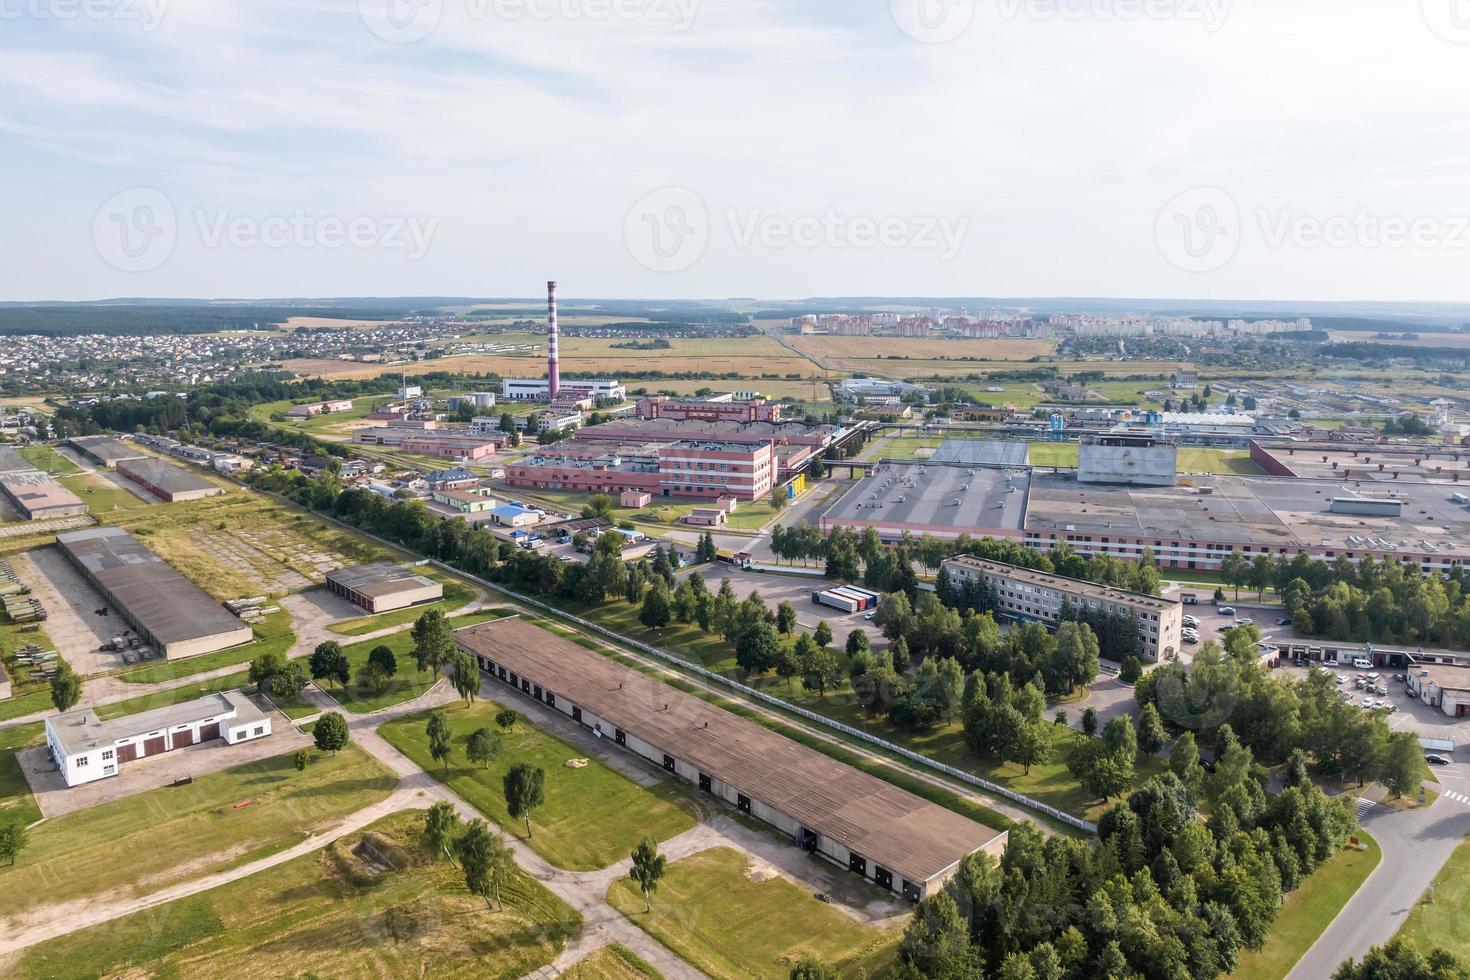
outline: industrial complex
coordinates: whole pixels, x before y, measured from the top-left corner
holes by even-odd
[[[91,584],[118,609],[144,640],[164,657],[174,659],[198,655],[251,641],[251,629],[120,527],[97,527],[57,534],[58,547]]]
[[[489,676],[544,704],[625,749],[788,835],[794,845],[823,857],[913,901],[934,893],[967,854],[983,849],[998,856],[1008,835],[981,825],[748,721],[521,620],[515,617],[457,631],[457,645],[473,654]]]
[[[379,613],[437,601],[443,598],[443,586],[434,580],[392,563],[380,563],[331,571],[326,574],[325,581],[329,590],[371,613]]]
[[[120,461],[142,457],[147,455],[132,448],[116,437],[107,435],[71,437],[65,443],[91,462],[106,468],[114,468]]]
[[[140,457],[132,459],[119,460],[115,467],[118,473],[166,502],[174,502],[201,499],[225,493],[225,488],[169,462],[151,457]]]
[[[24,520],[39,520],[88,514],[88,505],[49,475],[34,469],[18,469],[0,470],[0,492]]]

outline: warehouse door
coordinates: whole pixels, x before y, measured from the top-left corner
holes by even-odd
[[[150,756],[163,753],[165,750],[165,738],[161,735],[156,737],[145,739],[142,752],[142,756]]]
[[[220,738],[220,722],[214,722],[204,726],[200,729],[199,742],[205,742]]]
[[[194,735],[192,730],[188,729],[174,732],[172,736],[172,748],[178,749],[190,746],[194,743]]]
[[[136,743],[128,743],[117,746],[117,758],[119,763],[133,762],[138,756],[138,747]]]

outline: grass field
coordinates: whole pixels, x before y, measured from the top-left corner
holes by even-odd
[[[439,608],[448,616],[475,598],[475,592],[458,580],[436,569],[425,567],[416,571],[443,584],[444,598],[438,602],[335,623],[328,626],[329,631],[343,636],[356,636],[415,621],[427,608]]]
[[[600,949],[579,961],[561,974],[562,980],[661,980],[662,974],[624,946],[615,944]]]
[[[27,725],[0,729],[0,825],[14,823],[28,825],[40,819],[41,814],[20,766],[15,757],[19,750],[41,742],[44,738],[43,724],[38,722]]]
[[[448,861],[431,862],[419,846],[420,811],[390,816],[319,851],[234,883],[33,947],[0,966],[12,978],[127,976],[226,978],[248,974],[289,977],[521,977],[551,962],[580,924],[580,916],[532,878],[519,873],[502,895],[504,910],[489,911],[482,900],[469,894],[457,869]],[[353,852],[366,837],[379,853],[392,852],[398,870],[376,864]]]
[[[143,695],[123,701],[97,706],[96,711],[99,717],[104,720],[200,698],[208,694],[237,690],[254,693],[257,688],[249,682],[248,669],[217,678],[196,682]],[[315,714],[321,709],[300,697],[285,699],[272,697],[272,702],[289,718],[295,719]],[[49,692],[45,692],[46,703],[43,707],[50,708]]]
[[[1432,903],[1416,903],[1396,937],[1416,944],[1422,952],[1427,953],[1434,947],[1443,947],[1462,959],[1470,957],[1470,837],[1455,849],[1450,858],[1434,879]]]
[[[238,664],[244,664],[269,652],[286,652],[296,640],[290,613],[283,609],[266,616],[252,626],[254,641],[248,644],[182,660],[162,662],[129,670],[118,675],[119,679],[128,683],[153,684]]]
[[[44,624],[18,624],[6,622],[0,624],[0,649],[3,653],[4,670],[12,683],[13,696],[21,696],[36,690],[49,689],[49,680],[32,678],[29,674],[33,668],[17,663],[14,651],[28,644],[36,644],[43,652],[57,649],[47,633]],[[26,626],[40,626],[33,632],[23,632]]]
[[[1180,448],[1178,454],[1178,469],[1181,474],[1242,475],[1260,475],[1265,472],[1253,461],[1247,450],[1221,450],[1201,448]],[[1076,442],[1032,442],[1027,459],[1032,466],[1074,468],[1078,465],[1079,447]]]
[[[429,713],[421,713],[383,724],[381,734],[436,778],[441,780],[508,833],[524,836],[526,826],[508,816],[502,790],[502,777],[515,762],[527,761],[545,770],[545,805],[532,813],[529,846],[559,868],[584,871],[600,869],[626,857],[645,835],[663,841],[693,827],[694,820],[680,805],[683,795],[667,782],[647,789],[593,759],[582,769],[568,768],[566,762],[583,756],[571,747],[523,721],[512,731],[502,734],[502,751],[489,767],[472,766],[465,757],[465,744],[471,732],[483,726],[495,730],[494,717],[499,707],[484,701],[468,706],[457,705],[444,709],[454,734],[454,752],[447,769],[430,758],[425,731]]]
[[[56,475],[67,475],[81,472],[80,468],[61,455],[53,447],[40,445],[18,447],[17,452],[39,470]]]
[[[108,522],[115,521],[121,515],[145,510],[155,505],[149,503],[127,489],[118,486],[100,473],[80,473],[62,477],[60,482],[86,503],[93,514],[101,521]]]
[[[849,977],[876,974],[893,962],[900,933],[897,929],[884,931],[858,923],[784,878],[751,872],[745,855],[730,848],[714,848],[670,864],[652,902],[653,912],[645,912],[645,901],[629,879],[619,879],[608,891],[609,902],[633,922],[693,966],[714,978],[785,980],[796,961],[810,954]]]
[[[4,874],[5,888],[0,894],[0,920],[8,929],[52,906],[98,894],[116,898],[153,893],[175,882],[242,865],[294,845],[311,832],[324,829],[339,818],[385,798],[397,781],[395,776],[356,747],[350,747],[333,757],[316,754],[305,772],[297,772],[289,754],[202,776],[183,788],[161,788],[50,819],[33,829],[26,849]],[[251,805],[236,810],[233,804],[247,799]]]
[[[1364,851],[1344,850],[1323,865],[1295,891],[1286,896],[1262,950],[1243,952],[1231,977],[1235,980],[1281,980],[1314,943],[1379,862],[1382,854],[1375,840],[1359,832],[1359,839],[1369,846]]]

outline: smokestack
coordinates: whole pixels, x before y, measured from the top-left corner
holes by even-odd
[[[559,393],[560,384],[559,377],[559,335],[556,296],[557,281],[548,281],[548,382],[549,398],[554,401]]]

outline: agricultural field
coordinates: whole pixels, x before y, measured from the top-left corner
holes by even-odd
[[[1415,340],[1385,339],[1377,337],[1378,331],[1353,331],[1331,330],[1328,334],[1332,340],[1338,342],[1356,342],[1411,347],[1435,347],[1465,349],[1470,349],[1470,333],[1418,333]],[[1397,331],[1389,330],[1389,334],[1413,333],[1412,330]]]
[[[66,903],[102,895],[113,899],[147,895],[179,882],[249,863],[296,844],[308,834],[328,827],[344,816],[386,798],[398,779],[359,749],[351,746],[334,756],[316,754],[304,773],[297,771],[289,754],[202,776],[188,786],[156,789],[47,820],[32,829],[27,847],[5,873],[6,887],[0,898],[0,921],[8,931]]]
[[[669,864],[648,913],[643,897],[629,878],[620,879],[609,888],[608,901],[633,922],[691,965],[718,980],[755,978],[785,980],[797,961],[810,954],[848,977],[878,975],[895,961],[900,929],[884,930],[862,924],[769,869],[752,865],[743,853],[727,848],[714,848]]]
[[[1026,362],[1036,357],[1048,356],[1055,352],[1056,342],[1052,340],[1001,339],[996,340],[903,338],[899,337],[795,335],[786,338],[791,347],[810,357],[827,363],[837,369],[846,369],[849,361],[867,362],[891,360],[895,358],[917,361],[942,363],[956,360],[1014,362]],[[869,364],[856,370],[876,369]]]
[[[506,831],[523,838],[526,826],[508,815],[502,789],[502,777],[515,762],[529,762],[545,770],[545,805],[533,812],[528,845],[549,862],[568,871],[598,870],[626,857],[644,836],[665,840],[694,827],[695,821],[686,811],[682,791],[662,781],[650,787],[642,786],[592,758],[583,768],[568,767],[567,762],[584,757],[581,752],[522,720],[511,731],[502,733],[499,757],[488,766],[474,766],[465,757],[465,745],[470,733],[483,726],[497,732],[494,719],[500,708],[493,703],[480,701],[467,707],[461,704],[443,709],[452,729],[454,753],[446,766],[430,758],[425,730],[429,715],[428,711],[385,723],[379,731],[387,740]]]
[[[787,380],[753,379],[747,381],[725,380],[673,380],[669,379],[643,380],[633,377],[621,378],[628,387],[630,400],[636,398],[635,390],[645,390],[649,393],[668,392],[681,396],[693,396],[696,392],[707,389],[716,392],[753,389],[772,401],[788,398],[823,404],[826,409],[832,408],[830,390],[825,381],[818,379],[801,381]]]
[[[465,889],[463,877],[451,862],[432,860],[417,842],[423,813],[412,811],[391,816],[312,853],[234,883],[41,944],[0,962],[0,971],[13,979],[129,975],[230,978],[246,973],[291,977],[428,976],[438,978],[520,977],[550,963],[581,924],[581,916],[532,878],[519,872],[502,895],[504,909],[492,910]]]
[[[334,436],[346,436],[351,430],[364,424],[363,419],[380,406],[392,400],[392,396],[385,395],[355,397],[353,410],[345,412],[319,415],[308,419],[289,419],[272,423],[290,429],[306,432],[324,439],[330,439]],[[271,422],[272,415],[288,412],[294,405],[302,402],[285,400],[256,405],[249,410],[251,417],[263,422]]]

